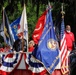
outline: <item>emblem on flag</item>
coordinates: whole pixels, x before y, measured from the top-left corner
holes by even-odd
[[[52,51],[56,50],[56,49],[58,46],[57,40],[56,42],[54,39],[49,39],[47,43],[47,46],[50,50],[54,50]]]

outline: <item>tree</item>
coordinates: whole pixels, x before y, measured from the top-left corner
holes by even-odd
[[[22,12],[23,8],[23,5],[25,2],[26,6],[27,18],[29,30],[29,34],[31,38],[31,36],[37,21],[39,17],[46,8],[46,6],[48,3],[49,1],[53,7],[52,9],[53,15],[53,21],[55,22],[59,13],[60,13],[61,9],[61,3],[64,2],[64,6],[65,16],[65,24],[69,24],[67,23],[71,24],[71,27],[73,24],[72,31],[74,29],[73,33],[74,32],[75,32],[76,25],[75,27],[76,21],[75,22],[76,18],[76,6],[75,8],[76,4],[76,0],[71,0],[73,1],[69,0],[62,0],[64,1],[60,0],[1,0],[0,3],[0,10],[2,13],[2,9],[4,6],[6,11],[10,24],[12,22],[20,16]],[[2,14],[0,14],[0,22],[2,22]]]

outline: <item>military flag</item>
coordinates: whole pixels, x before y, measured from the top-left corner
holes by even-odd
[[[3,23],[1,24],[3,24],[4,36],[5,42],[11,46],[12,46],[12,45],[14,41],[13,42],[12,38],[11,34],[12,36],[10,28],[9,24],[10,26],[7,15],[4,8],[3,9]]]
[[[43,31],[39,41],[38,46],[36,46],[36,47],[32,53],[31,57],[35,59],[44,66],[44,67],[47,71],[48,72],[51,74],[52,73],[59,62],[59,49],[58,44],[54,30],[52,16],[52,15],[51,9],[53,8],[49,8],[46,16],[46,23],[45,23]],[[36,65],[35,63],[35,65],[34,68]]]
[[[36,24],[36,26],[32,35],[32,37],[35,43],[38,44],[39,41],[42,34],[42,30],[43,31],[46,19],[46,15],[47,11],[44,11],[43,13],[38,20]]]
[[[20,23],[19,25],[21,17],[18,18],[10,24],[10,27],[12,32],[12,36],[14,41],[18,39],[17,32],[20,27]]]

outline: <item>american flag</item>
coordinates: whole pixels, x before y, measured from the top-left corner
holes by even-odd
[[[69,54],[67,50],[67,47],[65,35],[65,29],[64,22],[64,18],[62,18],[61,27],[60,42],[60,48],[61,52],[60,50],[61,63],[61,72],[64,74],[68,72],[69,71],[68,68],[68,54]]]

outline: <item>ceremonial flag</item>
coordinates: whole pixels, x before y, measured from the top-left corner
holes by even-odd
[[[18,18],[13,22],[10,24],[10,27],[12,32],[12,36],[14,41],[18,39],[17,32],[20,27],[20,23],[19,25],[21,17],[20,17]]]
[[[24,7],[21,17],[20,17],[10,24],[11,29],[13,34],[12,34],[14,41],[18,39],[18,38],[17,34],[23,32],[24,36],[23,34],[24,37],[27,41],[27,45],[28,45],[28,29],[27,22],[26,9],[24,4]],[[28,46],[27,46],[27,47],[28,47]]]
[[[11,36],[11,32],[9,24],[8,18],[6,14],[5,9],[3,9],[3,22],[4,34],[5,38],[4,38],[6,43],[10,45],[11,47],[13,45],[13,41]]]
[[[60,40],[61,38],[60,44],[60,48],[61,52],[60,50],[61,63],[61,70],[63,74],[67,73],[68,71],[68,60],[67,62],[68,54],[67,47],[65,35],[65,29],[64,22],[64,18],[62,18],[61,27],[61,31]]]
[[[45,23],[46,19],[46,15],[47,11],[44,11],[43,13],[38,20],[36,24],[36,26],[32,35],[32,37],[35,43],[38,44],[39,41],[43,30],[44,28]]]
[[[52,14],[51,9],[49,9],[46,16],[46,22],[44,28],[44,29],[40,38],[38,46],[36,46],[36,47],[32,53],[33,58],[35,59],[44,66],[45,69],[50,73],[52,73],[59,62],[59,50],[58,43],[56,39],[56,36],[54,30],[52,18]],[[34,68],[36,65],[35,63],[35,65]]]
[[[26,8],[24,3],[24,9],[23,9],[20,21],[19,25],[20,23],[20,28],[18,29],[18,33],[23,32],[24,33],[24,37],[27,41],[28,44],[28,30],[27,21]]]

